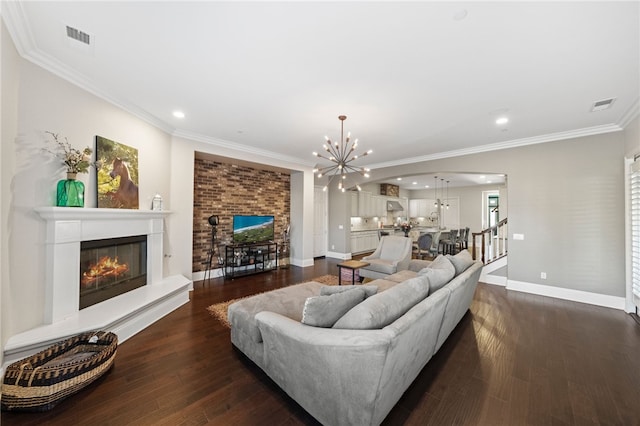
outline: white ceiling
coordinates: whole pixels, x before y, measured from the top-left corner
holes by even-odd
[[[250,2],[64,2],[3,2],[2,14],[20,53],[26,58],[157,125],[171,133],[216,144],[221,143],[267,151],[272,157],[312,166],[316,161],[310,152],[321,149],[325,134],[338,140],[340,128],[339,114],[348,115],[344,129],[359,139],[361,148],[374,150],[362,165],[374,168],[439,157],[620,130],[639,112],[639,2],[630,2]],[[66,36],[66,25],[91,35],[90,48]],[[610,109],[590,113],[594,101],[616,98]],[[508,125],[496,126],[495,119],[503,114],[509,118]],[[176,109],[187,115],[182,120],[171,116]]]

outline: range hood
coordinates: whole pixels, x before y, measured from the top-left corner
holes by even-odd
[[[397,201],[387,201],[387,211],[404,211],[404,209],[401,204]]]

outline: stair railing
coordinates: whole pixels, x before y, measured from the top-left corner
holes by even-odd
[[[480,254],[480,260],[486,265],[507,255],[507,246],[508,234],[507,217],[496,224],[496,225],[481,231],[472,233],[472,256],[475,261]],[[481,241],[479,246],[477,243],[479,237]]]

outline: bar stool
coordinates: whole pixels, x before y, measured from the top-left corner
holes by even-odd
[[[443,245],[443,254],[455,254],[455,247],[458,237],[458,232],[460,232],[456,229],[449,230],[449,234],[448,238],[442,241]]]

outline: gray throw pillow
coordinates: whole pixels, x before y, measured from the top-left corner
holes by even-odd
[[[378,287],[374,285],[343,285],[341,286],[323,286],[320,291],[320,295],[330,295],[359,288],[365,291],[365,299],[377,293]]]
[[[439,255],[429,266],[421,270],[418,274],[422,276],[427,276],[429,279],[430,292],[432,293],[445,286],[455,275],[455,268],[451,262],[444,255]]]
[[[332,328],[341,329],[380,329],[392,323],[403,315],[415,305],[427,297],[429,293],[429,280],[425,277],[415,277],[394,286],[382,292],[370,297],[350,310],[341,318],[336,321]]]
[[[352,308],[364,300],[365,296],[365,290],[358,288],[352,290],[325,296],[316,296],[307,298],[303,310],[302,323],[312,326],[321,327],[332,327],[336,321]]]
[[[455,269],[455,276],[457,276],[463,272],[468,268],[474,263],[471,254],[468,250],[463,250],[454,256],[450,255],[446,255],[447,259],[452,263]]]

